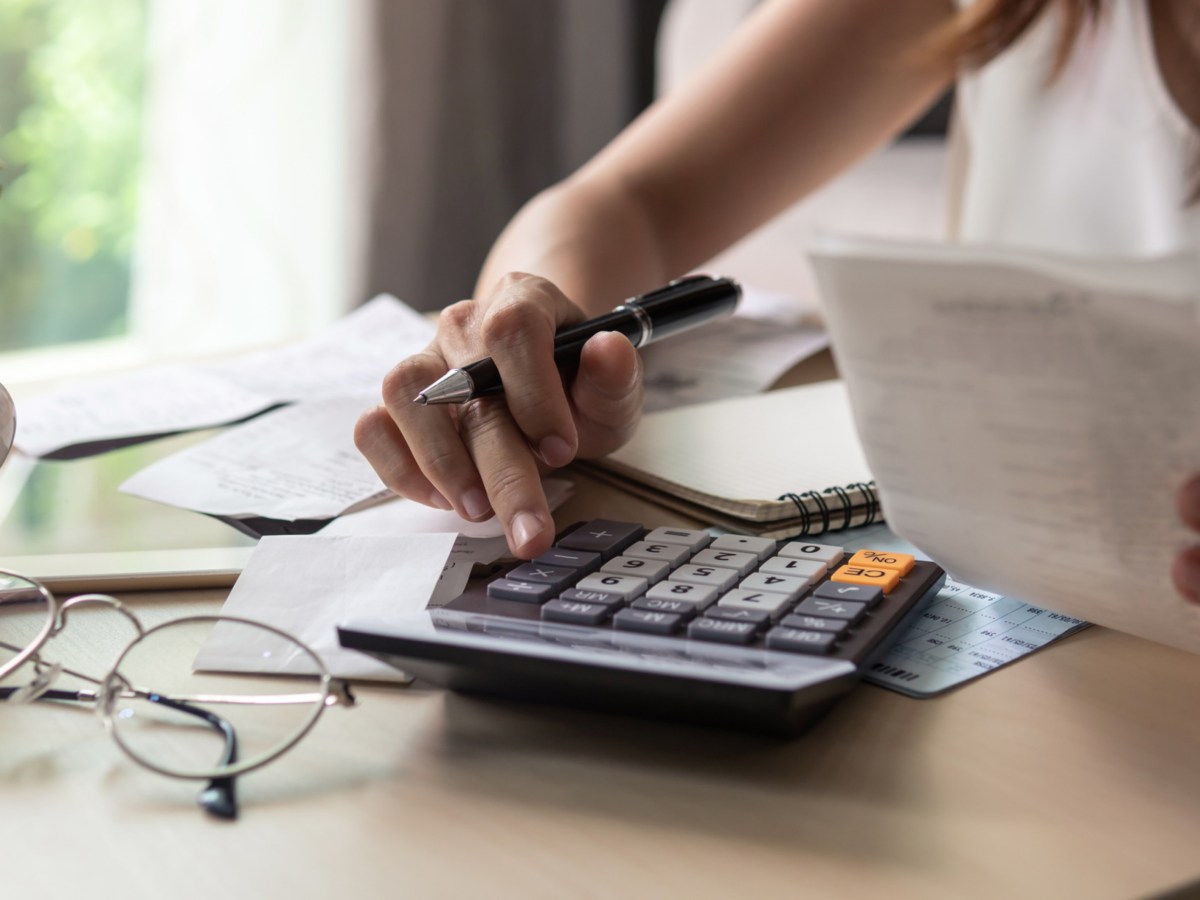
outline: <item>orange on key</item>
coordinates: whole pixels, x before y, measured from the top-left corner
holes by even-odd
[[[915,559],[913,555],[886,551],[878,551],[867,549],[857,551],[846,564],[853,566],[886,568],[895,570],[902,576],[908,574],[914,567]]]
[[[890,592],[897,584],[900,578],[900,573],[892,569],[844,565],[834,572],[830,579],[836,582],[879,587],[886,593]]]

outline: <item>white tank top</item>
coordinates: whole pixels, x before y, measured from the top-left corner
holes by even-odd
[[[1061,24],[1054,4],[1015,45],[977,72],[965,74],[959,81],[955,127],[952,132],[949,192],[951,236],[962,241],[1000,243],[1069,253],[1160,254],[1200,246],[1200,205],[1187,206],[1189,156],[1200,149],[1197,132],[1170,95],[1158,66],[1145,0],[1108,0],[1098,20],[1081,31],[1065,70],[1049,82]]]

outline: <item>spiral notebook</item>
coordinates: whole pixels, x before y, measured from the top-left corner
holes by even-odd
[[[878,497],[857,436],[845,387],[838,380],[674,409],[645,416],[632,441],[609,456],[583,465],[592,475],[672,509],[725,529],[774,538],[787,538],[868,524],[881,519]]]

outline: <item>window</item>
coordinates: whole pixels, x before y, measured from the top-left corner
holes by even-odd
[[[170,360],[226,353],[304,337],[364,300],[358,263],[367,191],[367,118],[370,58],[369,0],[232,0],[0,0],[0,187],[0,362],[9,388]]]
[[[0,352],[123,335],[127,329],[140,156],[146,17],[145,0],[107,0],[103,3],[80,3],[69,0],[0,0],[0,157],[6,165],[0,179],[0,317]]]

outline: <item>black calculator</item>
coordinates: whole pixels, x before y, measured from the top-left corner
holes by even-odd
[[[780,542],[765,538],[672,527],[648,529],[636,523],[597,519],[566,528],[549,551],[531,562],[515,562],[472,584],[457,599],[388,624],[350,623],[338,628],[341,645],[368,653],[425,680],[462,692],[595,708],[657,718],[792,734],[808,728],[852,686],[942,586],[946,574],[936,564],[896,552],[845,549],[804,539]]]

